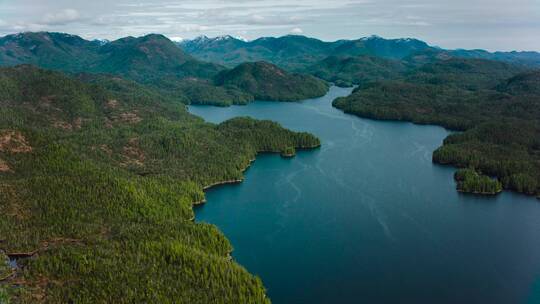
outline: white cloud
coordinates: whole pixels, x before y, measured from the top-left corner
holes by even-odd
[[[531,49],[540,51],[540,40],[536,39],[540,25],[540,0],[513,0],[513,5],[508,5],[508,0],[329,0],[150,0],[146,1],[120,0],[5,0],[10,5],[4,5],[0,10],[0,34],[8,34],[20,31],[34,31],[39,30],[68,32],[86,37],[114,39],[130,35],[135,36],[151,32],[164,34],[173,37],[191,38],[203,34],[210,36],[229,35],[241,35],[251,40],[263,36],[281,36],[289,33],[298,34],[300,28],[303,33],[314,33],[317,38],[329,40],[358,38],[375,34],[390,38],[415,37],[445,48],[487,48],[491,50]]]
[[[297,27],[298,28],[293,28],[290,32],[291,34],[295,34],[298,35],[303,34],[303,30],[302,29]]]
[[[189,32],[200,32],[209,30],[211,28],[208,26],[196,24],[175,24],[170,26],[170,31],[176,32],[180,32],[184,33]]]
[[[46,14],[42,21],[42,23],[46,24],[47,25],[61,25],[69,23],[76,21],[78,21],[81,17],[78,11],[74,9],[64,9],[59,12]]]
[[[177,36],[172,36],[174,37],[169,37],[170,40],[176,42],[180,42],[184,40],[184,38]]]

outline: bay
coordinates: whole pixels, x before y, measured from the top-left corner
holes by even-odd
[[[231,241],[234,247],[233,258],[261,278],[273,303],[537,303],[540,278],[540,202],[534,198],[507,192],[495,197],[483,197],[460,194],[456,191],[452,176],[455,168],[436,165],[431,162],[432,153],[450,132],[440,127],[415,125],[410,123],[368,120],[345,114],[331,105],[333,98],[350,94],[350,89],[333,87],[325,97],[296,103],[255,102],[248,105],[223,108],[208,106],[189,106],[190,112],[214,124],[238,116],[275,120],[291,130],[312,132],[322,140],[322,147],[316,150],[299,152],[295,158],[285,160],[278,155],[259,155],[245,175],[244,183],[213,188],[207,192],[207,204],[196,208],[196,221],[216,224]]]

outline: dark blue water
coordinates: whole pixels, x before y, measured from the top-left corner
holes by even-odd
[[[245,183],[218,187],[207,192],[207,204],[196,209],[196,220],[216,224],[231,241],[234,247],[233,257],[251,272],[261,277],[273,303],[538,303],[540,283],[540,200],[507,192],[492,198],[462,195],[456,192],[452,176],[454,169],[431,164],[432,151],[440,145],[449,132],[440,127],[368,120],[344,114],[330,105],[335,97],[350,94],[348,89],[332,88],[329,94],[323,98],[296,103],[255,102],[249,105],[224,108],[205,106],[191,106],[189,111],[212,122],[219,122],[239,115],[274,120],[293,130],[312,132],[323,140],[320,150],[300,152],[294,159],[284,159],[276,155],[260,155],[246,174]]]

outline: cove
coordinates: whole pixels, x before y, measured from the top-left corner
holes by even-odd
[[[431,164],[432,153],[449,133],[441,127],[369,120],[345,114],[331,106],[332,99],[350,94],[350,89],[333,87],[325,97],[296,103],[255,102],[246,106],[223,108],[207,106],[189,106],[190,112],[214,123],[239,116],[273,120],[292,130],[312,132],[322,140],[322,147],[317,150],[299,152],[295,158],[285,160],[278,155],[261,154],[246,172],[244,183],[216,187],[207,191],[207,203],[196,208],[196,221],[216,224],[233,243],[235,260],[261,278],[273,303],[538,303],[538,288],[540,280],[540,202],[531,197],[505,192],[496,197],[481,197],[459,194],[452,179],[455,168]]]

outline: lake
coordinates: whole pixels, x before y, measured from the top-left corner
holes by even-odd
[[[333,87],[325,97],[296,103],[255,102],[248,105],[223,108],[208,106],[190,106],[190,112],[214,123],[239,116],[273,120],[292,130],[312,132],[322,140],[322,147],[316,150],[299,152],[295,158],[285,159],[277,155],[260,154],[245,175],[245,180],[242,184],[221,186],[207,191],[207,204],[196,208],[196,221],[216,224],[234,245],[233,258],[261,278],[273,303],[540,303],[540,201],[534,198],[507,192],[495,197],[482,197],[460,194],[455,189],[453,178],[454,168],[436,165],[431,162],[432,153],[450,132],[440,127],[415,125],[410,123],[368,120],[345,114],[331,105],[333,98],[350,94],[351,89]]]

